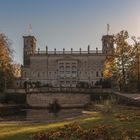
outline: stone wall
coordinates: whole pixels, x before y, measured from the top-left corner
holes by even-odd
[[[140,95],[138,92],[137,94],[131,93],[126,93],[114,92],[114,94],[119,102],[119,103],[127,105],[135,106],[140,107]]]
[[[32,107],[49,107],[49,104],[53,103],[56,99],[57,101],[57,102],[60,106],[64,108],[67,107],[83,107],[87,104],[90,103],[90,95],[88,94],[83,94],[75,93],[77,94],[68,93],[62,94],[64,93],[30,93],[32,94],[27,94],[26,100],[28,105]]]

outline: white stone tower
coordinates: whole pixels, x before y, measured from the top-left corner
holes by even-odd
[[[36,38],[33,36],[23,36],[23,45],[24,43],[23,54],[24,58],[23,59],[23,64],[24,66],[29,65],[30,65],[30,54],[33,54],[36,50]]]
[[[102,37],[102,50],[104,54],[108,55],[112,55],[114,50],[114,42],[113,35],[107,35],[109,34],[105,35]]]

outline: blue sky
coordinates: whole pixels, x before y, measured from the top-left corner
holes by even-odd
[[[46,44],[49,48],[49,50],[54,50],[55,47],[57,50],[61,50],[65,47],[67,51],[71,48],[78,51],[81,46],[82,50],[87,50],[88,43],[91,47],[91,49],[95,49],[97,47],[101,50],[101,39],[102,35],[106,34],[106,24],[109,23],[110,25],[110,34],[115,34],[123,29],[128,30],[130,35],[140,36],[140,15],[139,17],[140,9],[140,0],[0,0],[0,32],[4,32],[12,41],[12,46],[15,51],[14,58],[16,62],[22,63],[23,49],[22,35],[29,35],[27,30],[30,23],[32,25],[33,33],[32,33],[37,39],[37,47],[44,51]]]

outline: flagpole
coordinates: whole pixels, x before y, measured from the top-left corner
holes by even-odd
[[[32,26],[33,25],[29,24],[28,31],[29,35],[33,34],[32,33]]]

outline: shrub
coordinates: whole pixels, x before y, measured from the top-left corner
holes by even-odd
[[[128,139],[133,140],[139,140],[140,138],[140,130],[121,130],[116,128],[109,125],[99,125],[89,129],[85,129],[81,127],[81,126],[76,123],[71,123],[73,124],[66,125],[58,130],[54,130],[45,132],[38,133],[32,138],[35,140],[69,140],[75,140],[73,139],[82,140],[124,140]]]

